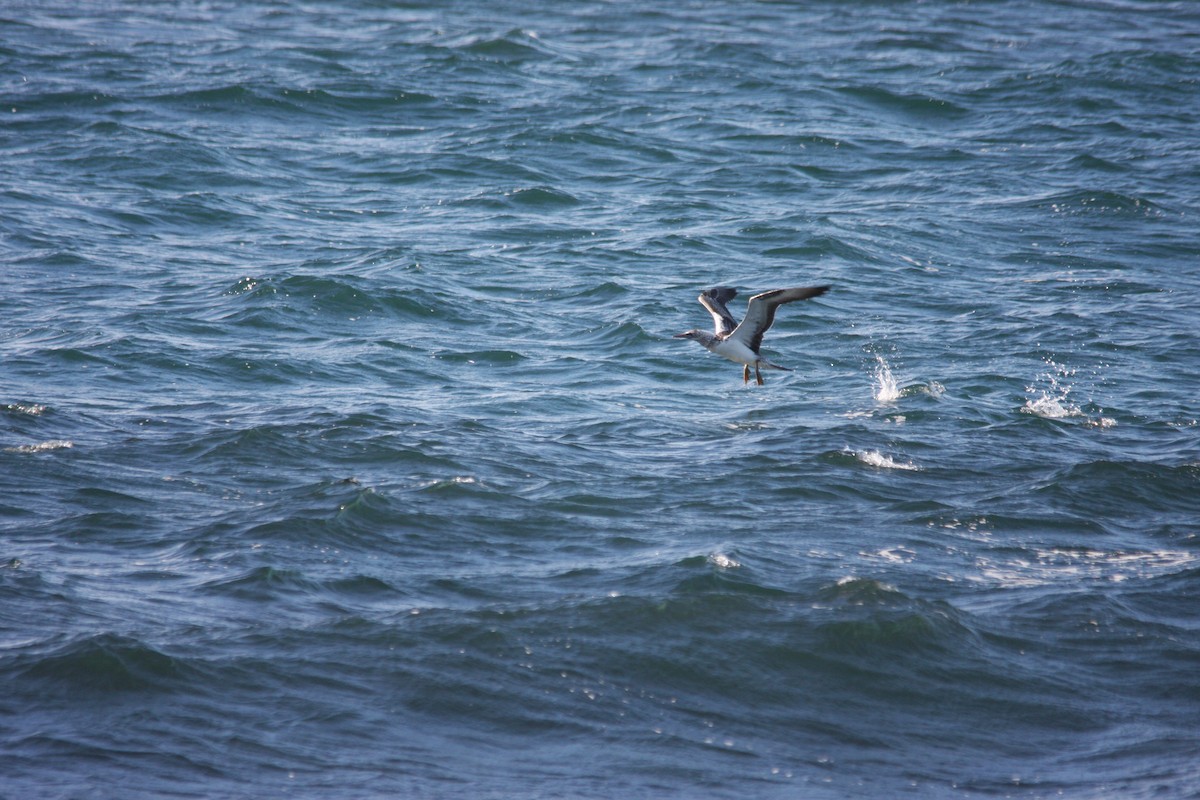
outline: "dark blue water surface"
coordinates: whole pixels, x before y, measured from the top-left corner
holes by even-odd
[[[17,798],[1179,798],[1200,796],[1200,11],[1190,2],[625,3],[621,2],[16,2],[0,7],[0,797]],[[671,335],[710,322],[695,296],[708,285],[735,285],[742,294],[829,283],[829,295],[782,308],[763,351],[792,369],[744,386],[740,367]]]

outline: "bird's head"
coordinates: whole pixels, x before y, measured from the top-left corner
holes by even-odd
[[[688,339],[694,340],[699,342],[704,345],[713,338],[712,334],[706,332],[698,329],[693,329],[675,335],[673,338]]]

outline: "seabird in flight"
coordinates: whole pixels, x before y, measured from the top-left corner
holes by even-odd
[[[674,336],[694,340],[711,352],[730,360],[744,365],[744,383],[749,383],[750,367],[754,367],[757,385],[764,384],[759,367],[788,371],[792,370],[770,362],[761,356],[759,351],[764,333],[771,327],[778,306],[795,301],[816,297],[828,291],[829,286],[775,289],[761,293],[750,298],[745,316],[740,324],[732,317],[725,305],[737,295],[735,288],[717,287],[706,290],[699,295],[698,300],[712,315],[716,331],[711,334],[696,328]]]

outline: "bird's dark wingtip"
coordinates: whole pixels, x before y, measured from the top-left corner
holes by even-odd
[[[721,303],[727,303],[737,296],[737,291],[732,287],[722,286],[718,286],[704,290],[703,295],[708,297]]]

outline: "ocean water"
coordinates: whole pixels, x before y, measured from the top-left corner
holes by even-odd
[[[0,798],[1181,798],[1200,796],[1200,11],[1189,2],[361,2],[15,2],[0,8]],[[782,307],[763,350],[790,371],[743,385],[740,368],[672,335],[711,322],[695,298],[705,286],[735,285],[742,294],[829,283],[827,296]]]

